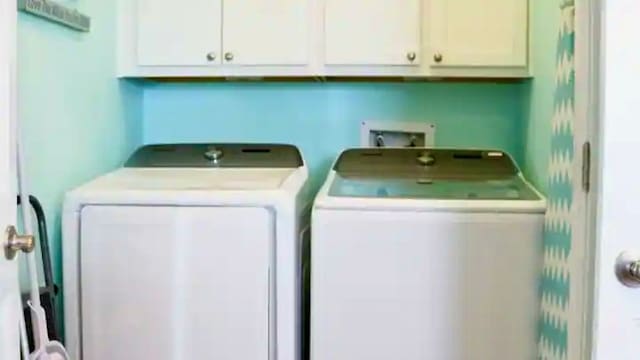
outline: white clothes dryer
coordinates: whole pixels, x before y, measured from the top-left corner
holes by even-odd
[[[64,292],[66,339],[72,358],[88,360],[173,360],[196,359],[239,360],[299,360],[301,351],[301,235],[308,227],[308,170],[297,147],[286,145],[238,144],[145,145],[133,155],[124,167],[97,179],[69,193],[66,198],[63,219]]]

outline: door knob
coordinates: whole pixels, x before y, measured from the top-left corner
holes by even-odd
[[[233,60],[234,58],[234,57],[233,53],[230,52],[226,52],[224,56],[226,61],[230,61],[229,62]]]
[[[407,58],[410,62],[414,62],[417,58],[417,56],[416,52],[408,52],[407,54]]]
[[[440,53],[436,53],[434,56],[434,61],[437,63],[441,63],[443,60],[443,55]]]
[[[629,252],[624,252],[616,259],[615,272],[617,277],[620,282],[624,285],[631,288],[636,288],[640,287],[640,255]]]
[[[27,253],[29,253],[33,251],[35,247],[35,240],[33,235],[18,235],[15,226],[10,226],[6,229],[5,234],[4,247],[6,260],[12,260],[16,257],[17,253],[21,251]]]
[[[211,52],[207,54],[207,60],[211,62],[216,60],[216,54],[215,52]]]

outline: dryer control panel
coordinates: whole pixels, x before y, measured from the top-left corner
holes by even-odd
[[[294,145],[278,144],[159,144],[157,145],[146,145],[137,150],[126,163],[124,167],[165,168],[275,168],[297,168],[303,166],[303,161],[299,150]]]

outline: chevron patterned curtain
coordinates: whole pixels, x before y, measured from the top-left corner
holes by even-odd
[[[572,248],[572,227],[571,216],[573,205],[573,180],[572,167],[574,159],[574,137],[575,63],[574,59],[575,47],[575,6],[573,0],[563,0],[560,7],[562,14],[558,38],[556,61],[556,90],[554,96],[554,114],[552,119],[551,156],[549,165],[548,212],[545,222],[544,245],[544,259],[541,283],[541,308],[539,328],[539,360],[568,360],[568,344],[569,338],[568,329],[571,298],[570,288],[571,274],[569,265]]]

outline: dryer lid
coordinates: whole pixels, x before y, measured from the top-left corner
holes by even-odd
[[[445,200],[540,200],[540,196],[521,178],[519,170],[509,155],[501,151],[485,150],[419,149],[356,149],[345,151],[338,160],[334,168],[336,177],[329,191],[329,196],[346,197],[422,199]]]
[[[280,144],[163,144],[143,146],[134,153],[126,163],[124,167],[135,168],[297,168],[303,166],[302,156],[296,146]]]
[[[251,191],[274,190],[280,188],[296,169],[276,168],[271,169],[259,168],[238,169],[234,168],[210,169],[188,168],[123,168],[94,180],[89,186],[93,189],[104,191],[230,191]]]

